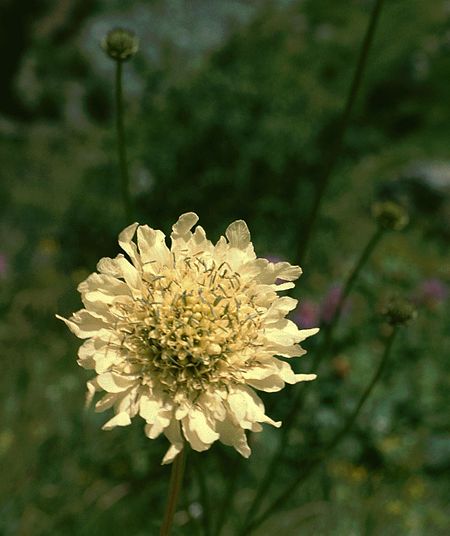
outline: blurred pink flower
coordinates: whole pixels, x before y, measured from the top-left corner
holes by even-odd
[[[319,324],[320,310],[319,304],[309,299],[306,299],[301,301],[294,315],[293,320],[299,327],[308,328],[316,327]]]
[[[441,280],[437,278],[430,278],[422,281],[415,291],[414,301],[419,305],[425,306],[430,308],[434,308],[446,301],[449,295],[449,287]]]
[[[342,294],[342,287],[339,285],[333,285],[323,299],[321,304],[320,311],[320,318],[322,323],[327,324],[331,323],[336,313],[337,308]],[[341,314],[342,318],[348,315],[350,311],[351,307],[351,303],[348,298],[344,303]]]

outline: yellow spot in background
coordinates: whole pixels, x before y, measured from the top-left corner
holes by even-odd
[[[426,491],[426,486],[424,481],[419,478],[416,477],[409,479],[406,485],[406,492],[408,496],[412,499],[420,499],[425,495]]]
[[[367,479],[367,471],[365,467],[361,466],[350,466],[350,470],[349,473],[350,479],[354,481],[355,482],[361,482]]]
[[[387,512],[393,515],[401,515],[404,511],[404,504],[399,500],[394,500],[389,502],[388,501],[386,508]]]
[[[4,454],[9,450],[13,443],[14,439],[14,435],[12,431],[10,430],[5,430],[0,433],[0,456]]]
[[[38,246],[39,251],[44,254],[49,256],[53,255],[58,252],[59,248],[58,244],[54,239],[50,238],[44,238],[39,241]]]
[[[380,445],[380,449],[385,453],[390,453],[394,451],[399,449],[401,445],[401,441],[399,437],[397,436],[388,436],[381,441]]]

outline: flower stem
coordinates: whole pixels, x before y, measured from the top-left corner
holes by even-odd
[[[127,222],[129,223],[132,218],[132,213],[130,189],[130,185],[127,164],[125,137],[123,103],[122,76],[123,68],[123,62],[120,60],[116,60],[115,91],[116,113],[117,146],[121,183],[121,188],[124,213]]]
[[[384,229],[379,226],[372,235],[363,250],[355,265],[348,276],[345,282],[336,307],[335,313],[329,325],[326,326],[322,348],[317,351],[313,360],[311,369],[316,372],[321,362],[331,349],[332,345],[334,330],[340,319],[345,301],[349,295],[362,269],[369,259],[373,251],[383,235]],[[298,415],[305,396],[305,390],[298,388],[290,405],[290,410],[287,416],[284,420],[280,441],[277,449],[272,459],[258,488],[257,492],[249,509],[247,519],[256,512],[269,488],[274,481],[279,462],[288,444],[290,432],[293,428],[297,415]]]
[[[286,502],[293,494],[299,485],[308,478],[324,459],[328,455],[337,447],[353,426],[360,412],[371,393],[381,377],[389,357],[398,329],[394,327],[392,332],[386,342],[384,351],[374,375],[361,396],[354,410],[347,418],[343,426],[321,450],[318,455],[311,459],[308,463],[304,464],[304,469],[297,477],[260,516],[246,526],[244,534],[248,534],[264,521],[276,510]]]
[[[171,472],[168,497],[163,521],[160,532],[160,536],[170,536],[173,520],[178,498],[182,483],[184,471],[184,448],[176,457],[173,462]]]
[[[302,265],[311,238],[314,232],[323,199],[333,171],[340,155],[343,139],[349,124],[350,116],[360,88],[361,82],[367,63],[369,53],[373,40],[377,24],[384,0],[375,0],[367,28],[361,48],[343,112],[336,130],[336,134],[334,138],[334,142],[324,166],[322,174],[319,178],[317,186],[316,193],[310,215],[301,235],[301,239],[298,244],[297,257],[300,265]]]
[[[334,331],[341,317],[345,301],[349,295],[362,269],[366,264],[375,248],[380,241],[385,231],[381,226],[378,226],[368,241],[356,263],[345,282],[339,297],[333,317],[328,325],[324,329],[324,340],[322,349],[316,353],[316,360],[313,362],[314,370],[316,370],[323,359],[330,351],[332,344]]]

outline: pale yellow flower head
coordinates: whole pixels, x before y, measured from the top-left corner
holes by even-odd
[[[208,240],[202,227],[191,230],[198,220],[197,214],[188,213],[181,216],[172,229],[170,249],[166,244],[164,233],[136,223],[126,228],[119,236],[119,243],[129,260],[121,253],[115,259],[103,258],[98,263],[98,273],[91,274],[78,288],[85,307],[64,321],[76,336],[85,340],[78,352],[81,367],[95,370],[97,376],[87,384],[89,401],[98,390],[107,392],[96,404],[97,412],[113,408],[115,415],[102,428],[106,430],[130,424],[132,418],[139,414],[145,421],[145,434],[152,439],[163,433],[171,444],[162,463],[170,463],[188,441],[195,451],[205,451],[217,440],[233,447],[246,458],[251,454],[244,430],[262,431],[261,422],[281,426],[265,415],[264,406],[254,389],[270,392],[280,391],[286,384],[315,379],[315,374],[295,374],[285,359],[305,354],[299,343],[315,333],[317,329],[300,330],[284,316],[296,307],[297,301],[287,296],[279,297],[277,291],[292,288],[302,269],[286,262],[272,263],[255,255],[246,223],[242,221],[233,222],[215,245]]]

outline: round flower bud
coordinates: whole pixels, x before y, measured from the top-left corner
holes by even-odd
[[[372,204],[372,211],[373,216],[381,227],[387,230],[399,231],[405,228],[409,221],[409,217],[407,211],[400,205],[392,201],[385,201]]]
[[[390,300],[384,307],[382,311],[383,315],[387,321],[391,326],[397,326],[404,325],[415,318],[417,316],[417,312],[413,304],[408,300],[403,298],[395,297]]]
[[[139,41],[134,32],[121,28],[116,28],[109,31],[102,41],[100,45],[109,57],[117,61],[126,61],[137,53],[139,46]]]

